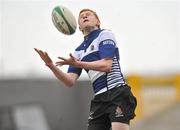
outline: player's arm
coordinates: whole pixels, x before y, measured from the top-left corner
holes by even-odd
[[[105,58],[100,60],[89,62],[82,62],[84,61],[77,62],[77,66],[79,66],[81,68],[93,70],[97,71],[106,72],[110,72],[112,68],[112,59],[110,58]]]
[[[53,63],[51,59],[48,55],[47,52],[43,52],[42,50],[39,50],[35,48],[35,51],[40,55],[41,59],[45,62],[46,66],[48,66],[57,78],[58,79],[64,84],[68,87],[72,87],[75,83],[79,76],[77,75],[79,74],[71,73],[65,73],[62,71],[54,64]]]
[[[80,61],[75,58],[72,54],[70,54],[70,58],[67,59],[62,57],[57,57],[62,61],[56,62],[56,65],[62,66],[63,65],[71,65],[76,67],[81,68],[92,70],[104,72],[109,72],[111,71],[112,63],[112,59],[110,58],[105,58],[100,60],[89,62]]]
[[[57,78],[58,79],[64,84],[68,87],[70,87],[74,86],[75,83],[79,76],[77,74],[73,73],[65,73],[59,69],[56,65],[52,64],[48,65],[47,65],[51,70]]]

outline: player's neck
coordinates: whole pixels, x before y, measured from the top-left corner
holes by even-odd
[[[92,32],[93,31],[98,29],[98,27],[94,26],[92,27],[86,27],[83,31],[84,36],[86,36]]]

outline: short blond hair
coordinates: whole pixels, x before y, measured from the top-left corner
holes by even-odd
[[[79,17],[81,13],[87,11],[88,11],[92,12],[99,22],[100,22],[99,18],[96,12],[90,9],[85,9],[87,8],[83,9],[79,12]],[[98,28],[100,28],[100,25],[98,25]],[[78,17],[78,21],[79,23],[79,19]]]

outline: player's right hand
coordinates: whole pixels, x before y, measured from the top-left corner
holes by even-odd
[[[47,52],[40,50],[36,48],[33,49],[39,54],[39,55],[44,62],[45,62],[46,66],[49,66],[53,64],[53,63]]]

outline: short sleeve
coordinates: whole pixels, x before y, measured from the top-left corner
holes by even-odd
[[[108,30],[103,31],[100,35],[99,42],[99,51],[100,57],[101,59],[108,58],[113,58],[115,54],[115,50],[116,46],[114,34],[110,31]]]
[[[68,69],[68,73],[74,73],[79,75],[80,77],[82,70],[82,68],[78,68],[70,65]]]

